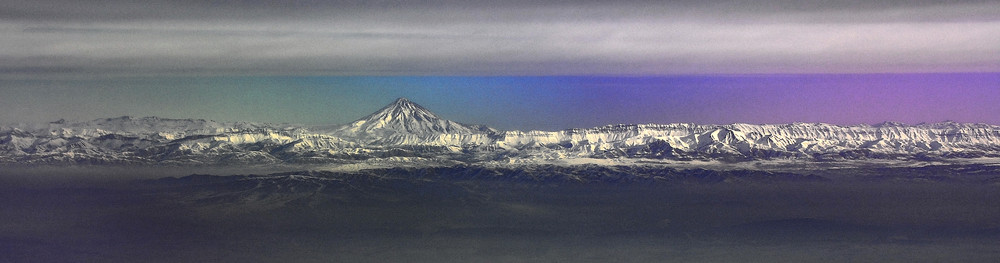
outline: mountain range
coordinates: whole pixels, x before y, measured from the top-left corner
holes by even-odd
[[[0,164],[185,165],[308,164],[390,164],[395,163],[454,165],[459,164],[566,162],[585,159],[591,162],[625,160],[723,161],[730,162],[785,160],[812,162],[865,160],[926,161],[1000,156],[1000,126],[949,122],[911,125],[889,122],[879,124],[844,126],[820,123],[704,125],[684,123],[670,124],[623,124],[557,131],[504,131],[482,125],[466,124],[444,119],[414,102],[401,98],[372,114],[345,125],[319,126],[239,122],[220,122],[198,119],[169,119],[154,117],[119,117],[80,122],[59,121],[47,123],[13,124],[0,127]]]

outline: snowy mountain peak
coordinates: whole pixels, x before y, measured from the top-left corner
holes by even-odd
[[[415,104],[408,99],[404,97],[400,97],[395,100],[393,104]]]
[[[438,116],[429,110],[405,98],[398,98],[397,100],[378,111],[365,118],[371,120],[375,119],[389,121],[401,121],[407,119],[412,119],[419,122],[426,121],[433,122],[441,120]]]
[[[443,119],[424,107],[405,98],[398,98],[392,103],[370,115],[342,127],[336,133],[343,135],[367,135],[384,136],[388,134],[404,134],[415,135],[423,137],[444,134],[465,134],[480,133],[489,129],[474,125],[467,125]]]

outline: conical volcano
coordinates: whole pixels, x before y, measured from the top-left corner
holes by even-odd
[[[338,133],[356,135],[384,135],[388,133],[416,135],[421,137],[445,134],[470,134],[488,132],[492,129],[479,125],[468,125],[440,118],[429,110],[405,98],[398,98],[397,100],[372,114],[339,128]]]

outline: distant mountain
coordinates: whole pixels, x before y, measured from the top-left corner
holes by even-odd
[[[442,119],[427,109],[405,98],[400,98],[391,104],[370,115],[342,127],[338,132],[351,135],[376,134],[390,133],[395,134],[410,134],[422,136],[432,136],[440,134],[473,134],[496,131],[481,125],[468,125]]]
[[[365,142],[379,144],[418,144],[429,143],[440,140],[443,135],[484,135],[496,133],[497,130],[481,125],[469,125],[443,119],[427,109],[405,98],[400,98],[370,115],[336,129],[332,134],[339,137],[361,139]]]
[[[872,159],[901,160],[937,160],[978,157],[1000,157],[1000,126],[949,122],[913,125],[889,122],[873,125],[840,126],[820,123],[700,125],[694,124],[625,124],[558,131],[501,131],[481,125],[463,124],[441,118],[429,110],[403,97],[374,113],[349,124],[324,128],[244,122],[227,123],[205,120],[121,117],[73,123],[64,121],[35,124],[19,124],[0,127],[0,164],[128,164],[161,165],[304,164],[357,164],[391,166],[398,163],[445,165],[461,163],[526,163],[590,158],[616,160],[662,159],[667,160],[722,160],[727,161],[792,160],[815,161]]]

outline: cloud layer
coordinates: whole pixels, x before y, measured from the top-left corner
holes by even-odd
[[[533,75],[565,75],[605,74],[614,75],[767,73],[973,72],[1000,71],[1000,3],[977,1],[755,1],[600,2],[454,1],[395,2],[391,1],[177,1],[89,1],[43,0],[39,1],[10,1],[0,4],[0,61],[0,74],[7,76],[64,75]]]

